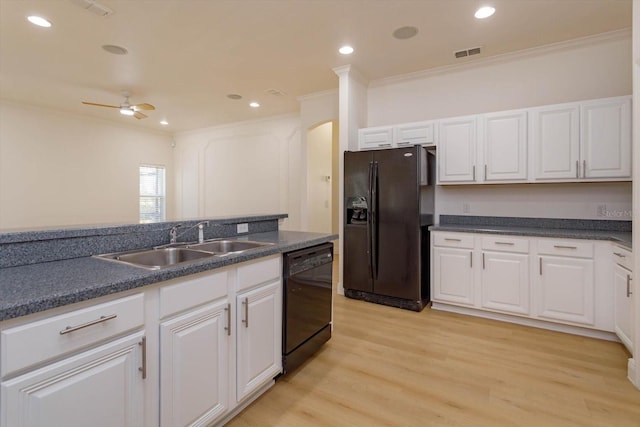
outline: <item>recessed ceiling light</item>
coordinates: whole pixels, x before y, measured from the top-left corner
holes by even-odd
[[[397,29],[392,33],[394,38],[399,39],[408,39],[414,37],[418,32],[418,28],[411,26],[405,26]]]
[[[238,100],[242,99],[242,96],[238,94],[229,94],[228,93],[227,98],[234,100]]]
[[[159,122],[161,123],[160,124],[164,126],[167,126],[169,124],[167,120],[163,120]]]
[[[261,106],[260,105],[258,102],[252,102],[248,105],[253,108],[257,108]]]
[[[343,46],[338,50],[340,54],[347,55],[352,54],[354,51],[353,47],[346,45],[344,46]]]
[[[474,13],[475,18],[479,19],[483,19],[487,18],[491,16],[495,13],[495,8],[494,8],[490,6],[485,6],[480,8]]]
[[[104,45],[103,44],[102,49],[110,53],[118,55],[124,55],[128,53],[127,49],[123,47],[115,45]]]
[[[44,18],[39,16],[30,16],[26,19],[30,22],[35,25],[42,27],[48,28],[52,26],[51,22]]]

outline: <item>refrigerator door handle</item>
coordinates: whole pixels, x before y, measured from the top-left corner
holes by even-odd
[[[378,163],[376,160],[373,165],[372,197],[371,201],[372,219],[372,237],[371,241],[372,253],[372,262],[373,278],[377,280],[378,278],[378,202]]]
[[[372,223],[373,219],[372,204],[373,178],[373,161],[369,162],[368,179],[368,188],[367,225],[367,241],[368,261],[369,277],[372,278],[374,277],[373,271],[372,248]]]

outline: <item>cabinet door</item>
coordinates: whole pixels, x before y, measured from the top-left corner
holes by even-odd
[[[385,126],[383,127],[376,127],[359,129],[358,134],[358,145],[360,150],[387,148],[392,148],[393,136],[393,128],[389,126]]]
[[[531,136],[530,142],[534,148],[534,167],[535,179],[539,180],[552,179],[579,179],[579,148],[580,144],[579,131],[579,104],[569,104],[556,106],[533,109],[530,116]]]
[[[433,248],[434,270],[433,300],[470,306],[474,305],[473,255],[471,250],[448,248]]]
[[[524,254],[489,252],[483,252],[482,257],[481,293],[482,297],[481,305],[484,308],[517,314],[528,315],[530,311],[529,306],[529,256]]]
[[[398,147],[414,145],[435,145],[435,127],[434,122],[430,122],[412,123],[399,125],[394,128],[394,142]]]
[[[143,412],[144,404],[142,375],[139,369],[142,365],[142,333],[138,333],[77,355],[2,383],[1,390],[1,410],[0,426],[5,427],[111,427],[115,426],[136,427],[144,425]]]
[[[631,178],[631,101],[628,97],[594,101],[581,105],[581,136],[582,178]]]
[[[587,325],[594,325],[594,260],[565,257],[539,256],[539,282],[536,290],[537,294],[538,316],[543,318]]]
[[[228,367],[230,309],[227,298],[195,310],[174,319],[162,322],[160,326],[160,386],[161,426],[206,425],[224,414],[228,407]]]
[[[631,298],[632,294],[632,279],[630,271],[616,264],[614,267],[614,299],[615,321],[615,329],[616,333],[620,339],[629,350],[631,352],[633,352],[633,346],[631,337],[632,329],[632,309],[631,311],[632,302]]]
[[[282,286],[280,280],[237,295],[237,400],[240,401],[282,371]]]
[[[437,156],[438,155],[439,182],[474,182],[476,179],[476,150],[475,150],[477,139],[476,120],[475,116],[443,120],[439,121],[439,136]]]
[[[526,180],[527,176],[527,116],[525,111],[517,111],[483,115],[481,122],[484,164],[483,177],[484,181],[521,180]]]

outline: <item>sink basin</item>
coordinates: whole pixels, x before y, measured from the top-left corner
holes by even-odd
[[[193,249],[169,247],[169,248],[136,251],[110,254],[98,255],[97,257],[102,259],[124,263],[148,269],[159,269],[182,264],[190,263],[201,259],[213,257],[214,254]]]
[[[187,248],[200,250],[216,254],[225,254],[239,252],[260,247],[273,245],[273,243],[252,241],[234,240],[216,240],[214,241],[206,242],[199,244],[188,245]]]

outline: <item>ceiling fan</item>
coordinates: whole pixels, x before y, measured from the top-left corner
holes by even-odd
[[[146,115],[139,111],[142,110],[155,110],[155,107],[152,105],[147,103],[135,104],[133,105],[129,103],[129,94],[123,92],[123,96],[125,97],[125,101],[118,106],[105,104],[82,101],[82,104],[102,107],[115,108],[119,109],[120,113],[127,116],[133,116],[138,119],[143,119],[149,117]]]

